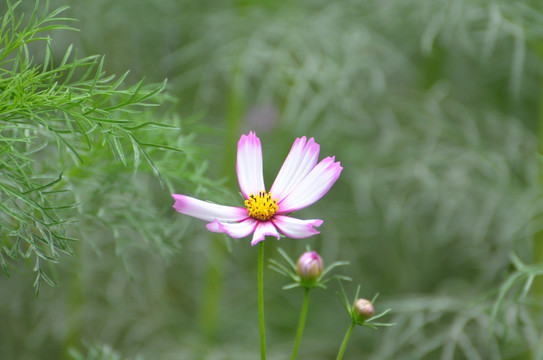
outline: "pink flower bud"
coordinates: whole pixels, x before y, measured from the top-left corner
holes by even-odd
[[[310,252],[304,252],[298,260],[297,265],[297,272],[300,277],[303,281],[310,282],[317,280],[322,273],[323,269],[323,264],[322,259],[319,254],[315,250]]]
[[[356,316],[356,320],[363,322],[364,321],[374,316],[374,308],[371,302],[365,299],[361,298],[355,302],[355,303],[353,307],[353,311]]]

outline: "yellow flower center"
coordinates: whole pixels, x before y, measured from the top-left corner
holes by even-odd
[[[275,214],[278,209],[277,203],[278,199],[272,199],[271,192],[260,191],[258,195],[250,194],[249,199],[245,200],[245,204],[247,208],[249,215],[253,218],[258,220],[265,221],[269,220]]]

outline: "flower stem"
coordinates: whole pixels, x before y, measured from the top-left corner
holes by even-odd
[[[292,360],[296,359],[303,332],[304,329],[307,312],[308,307],[309,291],[310,289],[306,287],[305,289],[304,287],[305,293],[305,295],[303,305],[301,311],[299,323],[297,333],[297,335],[294,348],[292,355]]]
[[[352,331],[356,324],[353,320],[349,328],[348,329],[343,341],[343,342],[338,353],[336,360],[341,360],[343,356],[346,346],[350,337]]]
[[[264,314],[263,283],[264,247],[264,241],[259,242],[258,255],[258,300],[259,318],[260,340],[261,360],[265,360],[266,358],[265,333]]]

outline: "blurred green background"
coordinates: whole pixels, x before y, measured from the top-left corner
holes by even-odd
[[[62,15],[78,20],[70,25],[81,31],[51,31],[53,53],[61,59],[72,42],[81,57],[103,53],[105,73],[119,75],[130,69],[127,82],[159,83],[169,79],[162,106],[136,116],[164,119],[180,128],[167,137],[186,152],[161,157],[156,165],[166,180],[163,186],[147,168],[135,175],[112,157],[89,157],[79,170],[91,169],[96,175],[73,179],[71,186],[80,194],[77,219],[66,231],[80,240],[73,245],[74,253],[46,270],[59,287],[43,286],[35,298],[33,263],[9,262],[10,277],[0,275],[0,359],[257,359],[258,351],[256,280],[257,252],[246,239],[234,240],[208,233],[203,222],[178,214],[172,208],[171,191],[230,205],[241,205],[234,166],[236,144],[241,134],[253,129],[262,140],[266,183],[270,186],[296,136],[314,137],[321,146],[321,157],[335,155],[344,168],[341,178],[321,201],[297,213],[297,217],[324,219],[320,235],[300,240],[266,240],[266,256],[278,259],[278,245],[296,259],[308,245],[320,252],[326,262],[348,260],[352,264],[338,271],[354,279],[344,284],[350,297],[361,283],[361,297],[371,298],[380,292],[376,310],[393,309],[385,319],[398,325],[377,330],[355,328],[344,359],[543,359],[543,287],[538,282],[542,264],[540,159],[543,73],[543,11],[539,1],[474,0],[214,1],[123,0],[51,1],[49,7],[70,6]],[[350,320],[337,297],[338,283],[330,283],[329,290],[313,290],[299,359],[334,359]],[[300,289],[280,290],[288,281],[267,268],[264,276],[269,359],[287,359],[292,349],[303,293]],[[31,12],[34,2],[24,0],[16,12]],[[534,265],[527,270],[511,260],[514,253],[522,263]],[[44,56],[37,46],[34,57]]]

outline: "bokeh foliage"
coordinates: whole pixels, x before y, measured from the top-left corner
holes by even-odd
[[[541,293],[536,287],[543,257],[537,253],[541,216],[540,143],[543,13],[536,1],[457,0],[307,1],[103,1],[57,1],[50,5],[71,5],[63,14],[76,19],[80,33],[52,30],[45,50],[28,45],[10,58],[2,79],[17,75],[40,98],[49,91],[60,97],[60,105],[17,113],[16,118],[32,138],[7,127],[1,140],[18,151],[16,172],[21,194],[28,191],[39,210],[34,218],[53,213],[61,237],[78,238],[75,257],[63,257],[57,275],[61,288],[43,288],[38,301],[31,300],[24,271],[2,281],[2,324],[3,344],[20,344],[34,324],[39,324],[32,341],[23,349],[11,345],[1,348],[0,357],[32,358],[45,342],[54,354],[71,352],[73,358],[92,358],[101,352],[113,358],[254,359],[256,352],[256,254],[244,240],[229,242],[230,252],[220,266],[224,281],[216,337],[202,339],[199,318],[210,244],[223,240],[210,238],[201,222],[172,214],[169,190],[239,206],[234,169],[222,169],[242,131],[256,130],[263,141],[266,182],[270,184],[295,136],[315,136],[323,155],[335,154],[345,168],[339,181],[323,200],[300,213],[300,217],[325,219],[321,235],[303,241],[282,240],[281,245],[293,258],[308,244],[320,251],[326,261],[347,260],[352,264],[344,271],[362,286],[361,294],[369,298],[379,291],[383,308],[392,307],[391,319],[399,325],[376,332],[355,331],[345,358],[400,359],[542,359]],[[300,358],[332,359],[348,322],[333,291],[314,293]],[[282,280],[269,273],[266,289],[271,358],[283,359],[290,349],[301,299],[299,292],[281,292]],[[137,83],[142,76],[159,83],[168,78],[168,95],[155,95],[150,101],[162,107],[141,109],[136,93],[147,96],[162,87],[126,86],[126,81]],[[81,70],[52,90],[52,82],[42,81],[47,71],[64,80],[74,60],[94,69],[86,76]],[[123,84],[103,78],[102,97],[87,92],[98,75],[123,72],[132,70]],[[107,54],[107,59],[69,56],[62,60],[71,41],[80,52]],[[43,256],[55,256],[66,246],[53,238]],[[226,194],[213,179],[229,175]],[[61,89],[74,91],[81,101],[67,101]],[[275,257],[275,241],[268,241],[267,253]],[[51,319],[62,319],[57,327],[46,328]],[[28,250],[8,241],[6,249]],[[87,121],[84,108],[98,112]],[[201,124],[221,130],[206,134]],[[29,244],[42,243],[41,231],[36,236]],[[132,139],[157,147],[134,146]],[[198,122],[184,117],[203,113]],[[16,103],[2,102],[2,107],[16,107]],[[49,204],[63,207],[54,212]],[[210,170],[201,159],[212,162]]]

